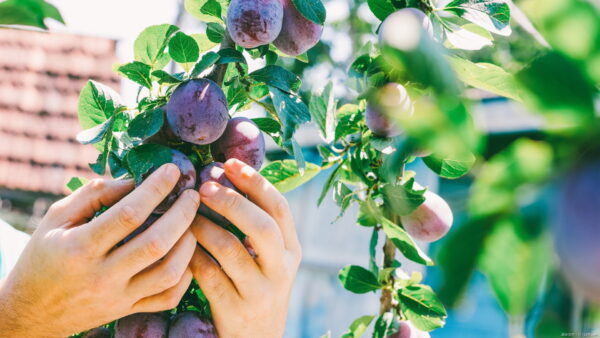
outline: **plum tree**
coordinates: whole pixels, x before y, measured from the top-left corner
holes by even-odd
[[[133,337],[154,338],[167,338],[168,320],[162,313],[138,313],[119,319],[115,325],[115,338],[129,338]]]
[[[385,19],[380,28],[378,37],[380,44],[390,43],[395,46],[398,42],[402,46],[408,47],[413,44],[417,43],[421,35],[420,27],[426,32],[429,37],[433,37],[434,32],[432,22],[426,14],[420,10],[415,8],[404,8],[393,13]]]
[[[220,87],[213,81],[206,79],[195,79],[180,84],[170,97],[166,107],[168,123],[171,129],[180,139],[190,143],[201,145],[211,144],[219,138],[225,129],[229,118],[227,101],[225,95]]]
[[[170,127],[168,123],[165,122],[157,133],[152,136],[145,141],[147,143],[157,144],[164,145],[171,145],[181,141],[175,134]],[[166,107],[162,106],[164,107],[160,107],[161,110],[166,111]]]
[[[212,145],[212,154],[216,161],[224,162],[233,158],[237,159],[247,164],[257,170],[260,169],[264,161],[266,149],[264,136],[256,124],[250,119],[243,117],[237,117],[230,120],[227,125],[225,131],[219,140]]]
[[[574,289],[590,301],[600,304],[600,252],[600,247],[597,242],[600,234],[600,193],[600,162],[595,162],[581,167],[568,174],[561,187],[556,207],[557,213],[556,224],[554,232],[557,251],[560,258],[560,265],[565,276]]]
[[[433,242],[438,240],[447,234],[452,225],[453,219],[452,211],[446,201],[438,195],[429,191],[425,191],[425,202],[418,207],[414,212],[407,216],[401,216],[401,221],[406,231],[415,239],[425,242]]]
[[[110,338],[112,337],[112,333],[108,328],[100,327],[99,328],[95,328],[85,333],[82,337],[83,338]]]
[[[172,157],[171,163],[175,164],[179,168],[181,175],[176,185],[172,191],[160,204],[155,210],[154,213],[161,214],[166,212],[172,205],[183,191],[195,188],[197,176],[195,168],[193,164],[186,155],[179,151],[171,149]],[[145,175],[149,176],[151,172],[150,172]]]
[[[229,7],[227,18],[227,24],[228,30],[233,41],[237,44],[245,48],[253,48],[273,42],[281,32],[283,17],[283,6],[280,0],[232,0]]]
[[[202,168],[199,175],[200,186],[208,182],[215,182],[220,184],[226,187],[237,191],[237,189],[229,180],[225,175],[224,166],[221,162],[214,162]],[[199,213],[209,219],[215,223],[224,227],[230,224],[230,222],[226,218],[209,208],[203,203],[199,206]]]
[[[367,126],[375,135],[383,137],[394,137],[402,133],[398,127],[388,116],[393,116],[397,118],[405,118],[413,115],[414,108],[411,100],[405,87],[397,83],[388,83],[377,91],[373,96],[367,107],[365,114],[365,118]]]
[[[430,337],[429,333],[421,331],[414,327],[411,322],[407,321],[401,321],[399,324],[398,332],[388,337],[389,338],[428,338]]]
[[[170,327],[168,337],[171,338],[218,338],[214,325],[208,321],[202,319],[197,312],[189,311],[181,312],[174,318]]]
[[[283,23],[281,31],[274,44],[277,48],[288,55],[295,56],[302,54],[317,44],[323,32],[323,26],[315,23],[305,18],[296,8],[291,0],[281,0],[283,4]]]

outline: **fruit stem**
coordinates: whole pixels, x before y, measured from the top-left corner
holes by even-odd
[[[207,77],[212,80],[220,86],[222,86],[224,80],[228,65],[228,63],[224,64],[220,64],[215,66],[213,70]],[[227,28],[226,27],[224,34],[223,40],[221,43],[220,50],[231,48],[235,48],[235,43],[231,38]]]

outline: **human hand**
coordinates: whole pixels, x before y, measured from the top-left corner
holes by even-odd
[[[202,216],[198,216],[192,225],[191,229],[198,241],[218,262],[214,261],[204,250],[197,248],[190,266],[195,277],[210,303],[214,323],[220,337],[281,337],[284,331],[290,293],[301,258],[301,249],[297,236],[293,219],[287,201],[271,184],[252,168],[237,160],[230,160],[225,165],[225,171],[228,178],[239,190],[248,195],[249,200],[234,191],[215,183],[205,183],[200,190],[202,202],[215,211],[228,219],[247,235],[250,243],[257,255],[256,259],[252,258],[245,246],[231,233]]]
[[[185,191],[170,209],[148,229],[122,246],[115,249],[115,245],[141,225],[163,199],[171,192],[180,175],[176,166],[168,164],[156,171],[135,190],[131,181],[94,180],[64,199],[52,205],[28,244],[14,269],[0,287],[0,332],[6,337],[63,337],[98,326],[133,313],[162,311],[175,307],[189,286],[192,276],[188,266],[197,243],[189,228],[199,206],[199,193],[192,190]],[[91,218],[104,206],[111,207],[97,218]]]

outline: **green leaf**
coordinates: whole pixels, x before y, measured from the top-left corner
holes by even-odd
[[[333,170],[324,185],[320,196],[317,202],[317,205],[320,206],[330,190],[332,189],[334,183],[338,178],[343,166],[340,164]]]
[[[89,181],[88,179],[79,177],[72,177],[66,185],[67,188],[72,192],[76,191],[77,190],[87,184]]]
[[[391,312],[386,312],[378,317],[375,323],[373,335],[372,338],[386,338],[390,337],[398,331],[398,322],[395,315]]]
[[[254,81],[263,83],[270,86],[280,89],[282,91],[292,93],[298,91],[301,85],[301,81],[298,76],[282,67],[270,65],[249,74],[249,77],[253,79]]]
[[[20,25],[36,27],[43,29],[48,29],[44,22],[46,18],[51,18],[64,24],[62,17],[58,11],[53,5],[41,0],[9,0],[0,2],[0,25]]]
[[[180,29],[174,25],[166,24],[147,27],[136,39],[134,45],[134,57],[136,61],[139,61],[148,65],[153,69],[157,70],[165,67],[169,61],[169,56],[165,53],[169,40],[175,32],[176,32]]]
[[[262,131],[266,133],[271,134],[279,133],[281,130],[281,126],[279,122],[271,118],[254,118],[253,121],[259,128]]]
[[[160,130],[163,125],[165,121],[165,115],[163,110],[159,108],[151,110],[142,113],[136,116],[131,122],[127,131],[129,135],[134,138],[138,138],[144,140],[156,134]]]
[[[142,86],[149,89],[152,87],[152,82],[150,76],[151,67],[144,63],[138,61],[134,61],[134,62],[122,65],[117,68],[118,72],[132,81],[137,83]]]
[[[110,129],[112,125],[113,119],[111,118],[106,121],[92,128],[83,131],[79,133],[76,137],[77,141],[85,145],[98,143],[103,140],[103,139],[106,134]]]
[[[366,269],[359,266],[350,265],[344,268],[340,271],[338,276],[344,288],[354,293],[362,294],[377,290],[382,287],[377,278],[372,272]]]
[[[406,232],[406,231],[386,218],[381,216],[380,222],[386,235],[402,253],[406,258],[417,263],[425,265],[433,265],[433,261],[421,250],[410,236]]]
[[[457,179],[467,174],[476,162],[476,157],[471,153],[466,153],[464,154],[457,154],[443,157],[439,157],[434,154],[423,159],[424,163],[433,171],[441,177],[448,179]]]
[[[299,171],[301,175],[304,175],[306,164],[303,152],[301,147],[296,140],[296,139],[292,138],[290,141],[293,154],[295,160]]]
[[[321,0],[292,0],[293,3],[297,10],[307,19],[317,24],[324,25],[326,18],[326,11],[324,6]]]
[[[493,45],[493,35],[485,29],[472,23],[468,23],[461,26],[450,22],[446,22],[446,45],[452,49],[475,50],[480,50],[485,47]]]
[[[513,75],[508,73],[501,68],[495,65],[487,63],[474,63],[468,60],[455,56],[451,56],[449,61],[460,80],[473,87],[488,91],[492,93],[512,99],[521,102],[518,84]]]
[[[397,9],[393,4],[393,0],[368,0],[367,2],[369,7],[371,11],[378,19],[382,21],[386,19],[390,14],[394,13]]]
[[[471,22],[484,28],[493,33],[505,36],[509,36],[511,34],[510,21],[510,9],[507,3],[503,0],[454,0],[447,5],[444,9],[450,11],[463,18]]]
[[[207,24],[206,33],[207,36],[210,41],[216,43],[220,43],[223,41],[225,32],[225,28],[221,25],[217,23],[211,22]]]
[[[386,205],[390,207],[396,215],[404,216],[410,214],[420,206],[425,200],[424,194],[427,189],[416,190],[414,186],[414,178],[412,178],[403,184],[386,184],[382,189],[382,191]]]
[[[309,110],[313,120],[319,128],[323,140],[328,143],[333,142],[335,137],[335,124],[336,104],[332,90],[333,84],[330,82],[323,90],[320,94],[312,96],[309,105]]]
[[[232,48],[226,48],[218,51],[220,58],[218,61],[218,64],[237,63],[246,63],[246,61],[242,53]]]
[[[167,72],[163,70],[159,70],[152,72],[152,74],[151,75],[157,78],[159,84],[177,84],[183,82],[183,73],[172,75]]]
[[[188,65],[197,61],[199,57],[199,48],[194,38],[182,32],[177,32],[171,39],[168,44],[169,50],[169,54],[174,61],[182,65],[186,71],[192,66]]]
[[[360,338],[366,331],[370,324],[374,320],[374,316],[369,315],[365,315],[355,320],[350,326],[348,331],[342,335],[342,338]]]
[[[144,144],[135,148],[134,148],[127,154],[126,159],[127,166],[129,167],[131,173],[138,184],[142,182],[144,175],[151,171],[158,169],[161,166],[172,161],[172,153],[170,148],[161,145],[153,144]]]
[[[367,226],[375,226],[379,223],[379,219],[382,215],[380,210],[375,201],[370,198],[368,198],[360,203],[359,213],[357,221],[360,225]]]
[[[207,35],[204,33],[195,33],[197,34],[193,34],[189,35],[192,36],[196,41],[198,45],[199,49],[201,53],[204,53],[214,48],[218,44],[209,40]]]
[[[352,104],[346,104],[339,108],[336,115],[337,124],[335,128],[335,140],[338,141],[346,136],[354,134],[360,132],[360,127],[364,120],[363,116],[363,112],[359,106]]]
[[[226,13],[224,11],[228,6],[228,0],[216,0],[220,5],[222,14],[218,17],[214,15],[211,10],[214,5],[207,4],[210,2],[213,2],[213,0],[184,0],[184,6],[186,11],[196,18],[203,22],[222,22],[221,18],[225,16]]]
[[[552,246],[550,238],[545,232],[540,231],[532,232],[531,229],[543,229],[541,217],[537,216],[535,220],[529,219],[525,220],[517,217],[503,219],[497,222],[491,234],[487,237],[483,251],[479,257],[479,265],[490,281],[492,288],[502,307],[509,315],[518,316],[523,316],[527,314],[537,301],[551,261],[547,258],[552,255]]]
[[[216,18],[220,20],[221,20],[222,10],[221,4],[219,1],[215,0],[208,0],[204,3],[200,9],[200,13],[208,15]]]
[[[447,315],[445,308],[441,302],[429,286],[416,284],[407,286],[399,291],[398,295],[402,312],[411,322],[417,329],[424,331],[431,331],[444,326]]]
[[[295,161],[291,160],[285,160],[283,161],[277,161],[271,163],[261,170],[261,175],[265,177],[270,182],[281,192],[284,193],[295,189],[305,183],[309,181],[320,172],[319,166],[311,163],[306,163],[306,167],[304,175],[301,174]]]
[[[190,77],[194,78],[198,76],[205,70],[212,66],[218,61],[220,57],[217,53],[213,52],[209,52],[205,54],[204,54],[201,59],[194,67],[190,75]]]
[[[337,218],[341,217],[350,205],[352,201],[353,194],[351,189],[345,184],[341,181],[337,181],[333,182],[333,197],[337,204],[341,210],[340,214]]]
[[[277,113],[283,126],[283,140],[290,140],[299,126],[310,121],[311,117],[307,106],[302,102],[301,98],[293,94],[286,93],[275,87],[269,86],[272,100]]]
[[[83,130],[92,128],[105,122],[114,115],[117,109],[121,107],[120,96],[110,88],[97,82],[90,80],[81,91],[78,104],[78,116],[80,124]]]
[[[379,275],[379,269],[377,265],[376,258],[377,260],[376,251],[377,247],[379,238],[379,229],[375,227],[374,226],[370,240],[369,247],[369,270],[375,275]]]
[[[106,171],[106,168],[108,156],[108,150],[106,146],[109,143],[105,140],[104,145],[105,143],[105,147],[104,147],[102,152],[97,156],[96,162],[92,163],[89,164],[90,169],[95,173],[99,175],[104,175]],[[111,135],[108,132],[107,135]]]

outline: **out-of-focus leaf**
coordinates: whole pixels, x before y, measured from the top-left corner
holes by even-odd
[[[184,0],[184,6],[186,11],[196,18],[203,22],[222,22],[221,18],[226,15],[226,10],[228,7],[228,0]],[[215,1],[219,3],[221,8],[221,13],[220,17],[217,17],[214,12],[209,10],[211,5],[209,3]]]
[[[66,185],[67,188],[72,192],[73,192],[84,186],[84,185],[88,183],[89,180],[85,178],[77,177],[72,177]]]
[[[476,161],[476,157],[471,153],[457,155],[440,157],[433,155],[424,158],[423,160],[428,167],[442,178],[451,179],[456,179],[464,176],[469,172]]]
[[[467,20],[484,28],[493,33],[505,36],[509,36],[512,32],[510,26],[510,9],[507,3],[503,0],[454,0],[444,7],[445,10],[450,11]]]
[[[174,25],[166,24],[147,27],[136,39],[134,45],[134,56],[135,60],[149,65],[152,69],[157,70],[164,68],[169,61],[169,57],[165,50],[171,37],[180,29]]]
[[[350,326],[348,331],[342,335],[342,338],[361,338],[373,320],[375,316],[367,315],[359,318],[354,321]]]

